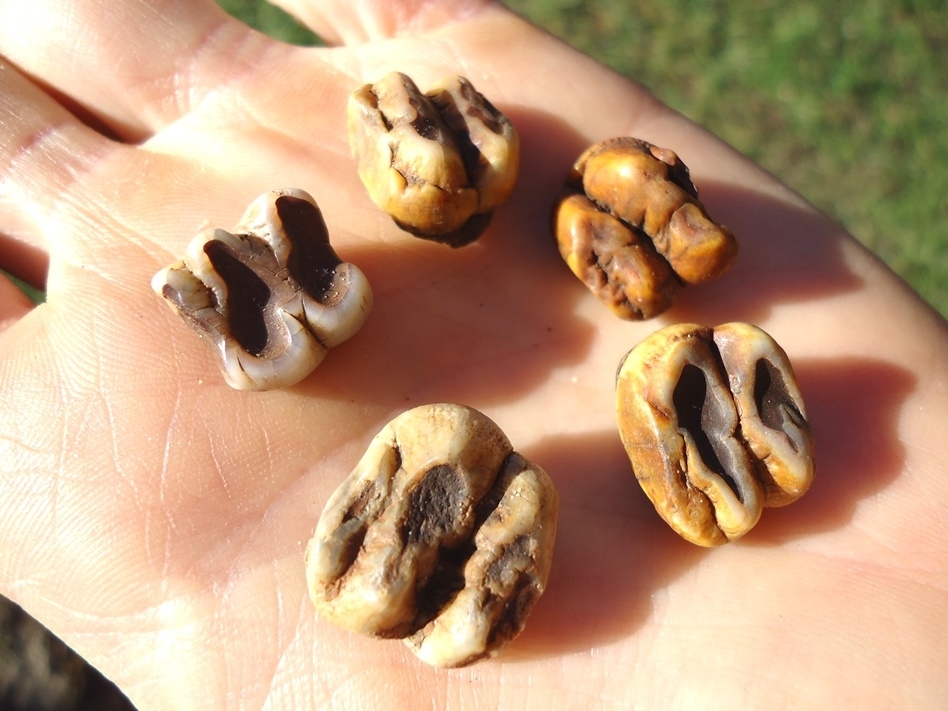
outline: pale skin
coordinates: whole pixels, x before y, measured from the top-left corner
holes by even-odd
[[[0,267],[48,287],[48,302],[37,309],[0,281],[0,592],[17,601],[115,681],[141,709],[457,708],[925,708],[945,698],[948,509],[948,331],[944,321],[850,236],[756,166],[637,87],[487,1],[284,0],[283,4],[336,48],[292,49],[253,33],[204,0],[3,0],[0,14]],[[317,618],[307,597],[302,555],[322,506],[384,423],[410,406],[439,401],[464,402],[494,418],[522,453],[548,470],[561,495],[559,530],[549,586],[521,636],[497,659],[452,672],[425,667],[398,641],[381,642],[344,632]],[[613,377],[620,357],[646,335],[669,323],[751,321],[775,336],[795,364],[817,440],[817,479],[804,498],[787,508],[766,510],[757,528],[737,543],[709,551],[682,541],[661,521],[632,478],[613,420]],[[377,303],[365,327],[299,385],[284,391],[245,394],[227,388],[203,343],[151,292],[148,280],[206,226],[231,227],[254,196],[277,187],[303,187],[321,204],[338,254],[367,272]],[[619,322],[568,272],[548,232],[549,207],[571,162],[590,142],[627,134],[676,150],[689,167],[711,215],[733,229],[742,247],[734,268],[714,284],[688,288],[665,316],[645,323]],[[479,243],[457,251],[406,236],[371,204],[348,154],[344,109],[349,92],[395,68],[425,86],[450,73],[463,73],[517,124],[525,151],[519,185]]]

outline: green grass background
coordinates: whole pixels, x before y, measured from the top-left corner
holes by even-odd
[[[510,0],[509,7],[646,87],[667,103],[728,141],[838,220],[944,314],[948,316],[948,3],[940,0],[708,0]],[[263,31],[292,43],[309,44],[317,39],[261,0],[218,0],[225,9]]]

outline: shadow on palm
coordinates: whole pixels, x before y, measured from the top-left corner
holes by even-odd
[[[604,414],[578,410],[568,421],[548,420],[541,408],[530,408],[531,393],[548,385],[554,370],[575,369],[610,393],[614,371],[589,373],[593,348],[613,350],[614,363],[645,334],[670,322],[693,321],[713,326],[730,320],[765,322],[777,307],[819,308],[822,300],[858,289],[862,282],[846,268],[837,228],[822,217],[753,192],[714,182],[698,185],[711,214],[734,229],[742,248],[735,267],[716,283],[684,290],[672,310],[653,322],[633,325],[614,320],[601,327],[580,315],[582,303],[595,299],[563,266],[549,231],[549,214],[568,167],[585,146],[585,139],[562,119],[527,107],[504,107],[522,134],[524,152],[520,186],[479,242],[459,250],[407,238],[383,243],[352,242],[342,255],[365,270],[374,288],[377,305],[361,333],[333,352],[314,374],[287,394],[256,395],[269,422],[277,421],[286,402],[303,421],[284,435],[281,447],[297,448],[289,469],[274,480],[252,484],[273,486],[277,494],[259,497],[248,510],[265,512],[268,523],[255,524],[270,546],[257,545],[241,564],[257,565],[283,555],[296,556],[329,492],[356,462],[362,445],[396,413],[429,401],[462,402],[485,410],[517,403],[519,412],[534,419],[535,440],[522,451],[550,472],[561,493],[560,527],[551,583],[522,639],[510,649],[509,660],[550,656],[587,649],[631,635],[651,618],[651,598],[713,553],[688,545],[667,529],[637,486],[614,430],[577,435],[570,426]],[[738,545],[747,549],[772,548],[805,534],[836,529],[848,523],[858,502],[892,482],[903,461],[894,421],[914,382],[906,372],[878,360],[799,361],[799,376],[817,433],[818,475],[811,493],[793,508],[766,512],[759,528]],[[221,530],[201,523],[202,509],[191,509],[195,533],[213,543]],[[333,404],[332,436],[322,437],[328,404]],[[247,528],[227,512],[234,502],[222,505],[219,518]],[[276,510],[286,511],[293,523],[277,526]],[[286,588],[302,593],[302,563],[296,581]],[[245,395],[220,394],[219,405]],[[303,506],[288,503],[291,494],[306,499]],[[252,479],[250,470],[237,471],[234,477]],[[262,424],[249,420],[247,427],[258,432]],[[876,385],[871,391],[861,387],[868,379]],[[861,400],[848,397],[861,389]],[[310,415],[317,427],[306,427]]]
[[[489,406],[528,401],[532,390],[546,384],[552,370],[562,368],[589,369],[586,357],[596,339],[607,338],[617,359],[636,343],[643,326],[612,322],[607,335],[575,313],[580,300],[592,298],[559,261],[545,218],[560,181],[554,169],[571,162],[564,152],[543,166],[544,189],[502,213],[481,243],[458,253],[427,245],[394,257],[366,247],[362,256],[371,270],[397,274],[404,284],[386,283],[387,295],[353,352],[366,376],[358,378],[357,395],[398,409],[433,400],[454,400]],[[505,658],[513,661],[587,650],[631,635],[651,618],[653,596],[715,552],[694,547],[677,538],[658,517],[636,483],[615,431],[577,434],[535,412],[538,439],[522,451],[550,472],[561,493],[561,509],[557,549],[549,588],[524,635]],[[902,468],[904,455],[896,424],[903,402],[914,389],[914,378],[904,370],[878,359],[799,359],[796,369],[817,435],[818,477],[809,494],[791,508],[767,510],[757,528],[738,544],[746,553],[777,548],[802,536],[844,528],[860,501],[887,487]],[[712,184],[702,194],[744,240],[737,265],[718,283],[684,290],[680,302],[658,323],[691,320],[713,325],[729,320],[765,321],[776,307],[817,308],[822,300],[860,288],[861,281],[846,268],[835,226],[823,218],[748,191]],[[331,376],[306,387],[307,394],[339,397],[353,390]],[[613,372],[592,374],[610,389]],[[531,117],[536,126],[557,122],[536,115]],[[406,313],[419,313],[418,321],[403,320]],[[577,411],[575,423],[593,414]]]

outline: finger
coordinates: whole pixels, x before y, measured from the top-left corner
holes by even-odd
[[[0,52],[26,74],[32,76],[78,112],[122,140],[139,141],[191,111],[210,92],[254,64],[274,43],[229,16],[210,0],[70,0],[6,0],[0,4]]]
[[[77,118],[12,67],[0,60],[0,157],[0,249],[4,267],[35,283],[39,280],[35,270],[47,248],[43,226],[47,217],[69,193],[72,186],[118,145],[110,141],[81,123]]]
[[[423,33],[455,21],[470,18],[489,7],[499,7],[498,3],[488,0],[366,0],[359,2],[348,0],[274,0],[274,4],[285,10],[311,29],[328,43],[354,45],[404,35]]]

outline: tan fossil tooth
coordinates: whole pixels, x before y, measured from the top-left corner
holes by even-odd
[[[621,363],[617,375],[616,406],[619,432],[637,480],[659,513],[679,535],[700,546],[714,546],[742,537],[757,523],[763,507],[788,504],[806,491],[814,475],[812,434],[787,355],[766,332],[749,324],[731,323],[713,329],[693,324],[677,324],[661,329],[633,348]]]
[[[156,273],[151,287],[212,347],[227,383],[237,389],[261,390],[291,386],[306,376],[321,363],[327,351],[357,333],[369,314],[374,297],[364,274],[356,265],[342,261],[330,246],[328,232],[316,202],[305,190],[289,189],[265,193],[251,204],[232,232],[214,228],[198,234],[188,245],[185,257]]]
[[[553,211],[553,230],[561,255],[572,271],[621,319],[640,320],[655,317],[670,307],[680,286],[700,283],[719,277],[734,262],[738,244],[729,229],[711,220],[699,199],[687,167],[674,152],[628,136],[599,142],[586,150],[575,162]]]
[[[394,71],[373,84],[364,85],[351,94],[348,109],[348,132],[350,145],[362,181],[374,203],[391,216],[400,227],[417,236],[459,247],[474,241],[485,230],[495,209],[510,196],[519,170],[519,139],[513,124],[463,77],[446,78],[424,95],[409,76]]]
[[[480,412],[460,405],[436,404],[414,408],[396,417],[376,436],[351,474],[328,500],[306,551],[307,581],[312,601],[321,615],[343,629],[379,637],[403,639],[421,660],[436,666],[462,666],[496,654],[521,632],[530,611],[547,584],[555,535],[559,497],[544,471],[518,454],[498,426]]]

